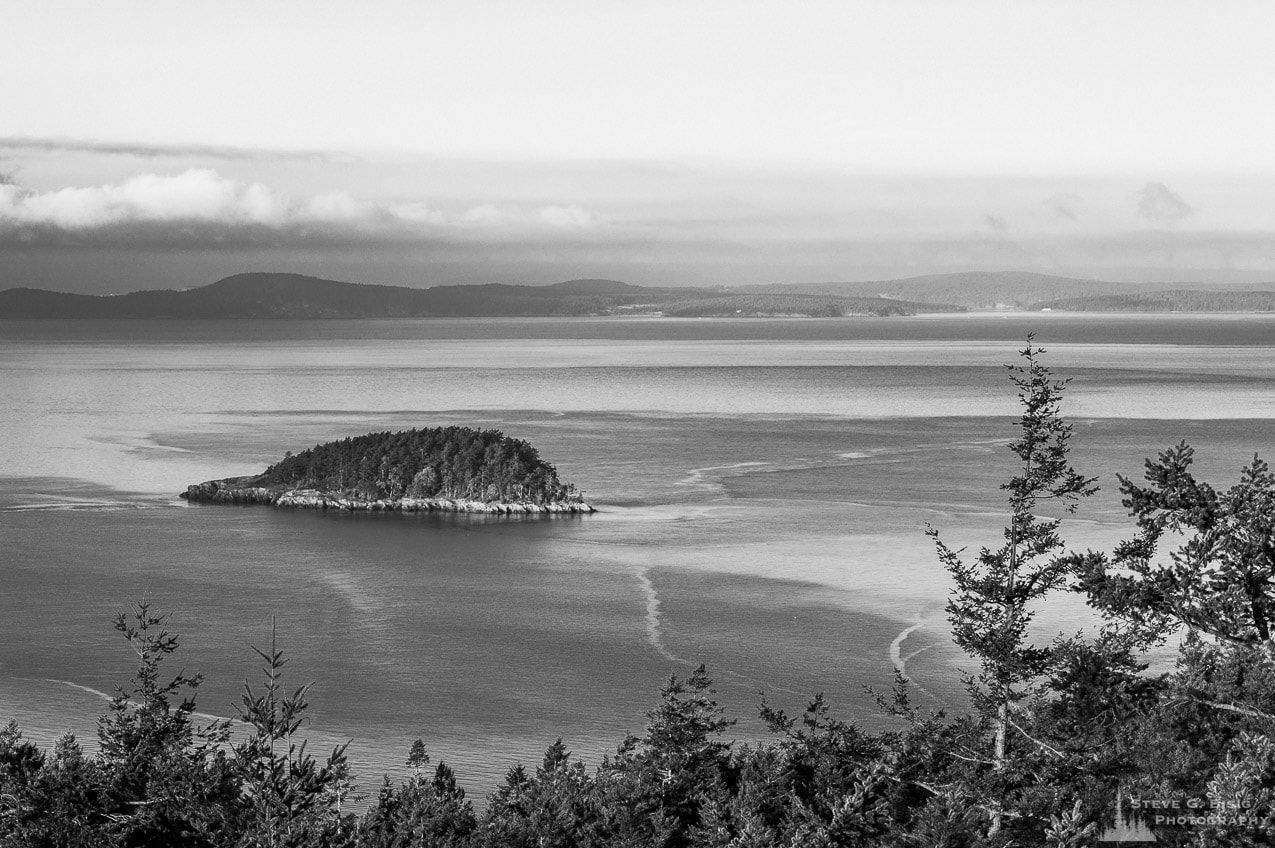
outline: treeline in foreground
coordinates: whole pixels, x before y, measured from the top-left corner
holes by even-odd
[[[0,733],[0,842],[7,846],[387,846],[707,848],[1042,846],[1073,848],[1126,839],[1171,845],[1244,846],[1275,844],[1275,584],[1275,477],[1256,456],[1233,487],[1219,491],[1191,474],[1192,451],[1184,443],[1147,462],[1145,481],[1119,480],[1135,524],[1131,538],[1108,553],[1071,553],[1060,536],[1061,521],[1097,488],[1068,461],[1070,429],[1058,412],[1064,386],[1041,364],[1030,340],[1021,364],[1010,369],[1023,405],[1012,450],[1019,470],[1003,485],[1009,508],[1004,536],[970,557],[931,533],[953,584],[947,611],[954,639],[978,668],[965,679],[972,707],[960,715],[916,709],[904,677],[878,702],[898,723],[875,735],[835,717],[820,696],[798,717],[761,705],[773,737],[759,744],[734,744],[704,669],[666,684],[641,736],[627,738],[595,768],[573,760],[560,741],[550,745],[539,765],[513,768],[479,813],[444,763],[431,769],[422,743],[405,752],[413,776],[384,784],[361,815],[350,812],[351,777],[342,748],[321,761],[293,742],[304,716],[306,689],[284,690],[280,652],[264,652],[266,683],[245,690],[240,711],[247,735],[232,743],[226,723],[193,723],[195,677],[165,675],[160,666],[178,642],[145,606],[115,623],[140,659],[137,674],[99,722],[100,754],[88,756],[67,736],[49,754],[23,740],[16,726]],[[1108,622],[1096,636],[1034,644],[1028,634],[1033,612],[1060,592],[1083,592]],[[1182,640],[1177,665],[1170,673],[1149,673],[1145,651],[1171,638]]]

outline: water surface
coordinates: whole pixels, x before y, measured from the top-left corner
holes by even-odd
[[[309,731],[320,745],[353,739],[352,755],[368,782],[399,764],[417,735],[482,795],[514,760],[533,761],[554,738],[592,759],[641,727],[663,681],[705,662],[744,739],[762,732],[754,716],[759,691],[790,712],[823,690],[839,714],[883,727],[863,686],[887,687],[900,660],[933,703],[960,704],[959,656],[946,640],[942,608],[949,585],[922,530],[931,523],[955,546],[993,544],[999,539],[1015,402],[1004,368],[1034,328],[1056,372],[1072,379],[1066,403],[1080,470],[1102,476],[1103,489],[1065,529],[1072,545],[1105,547],[1128,533],[1113,473],[1139,474],[1143,458],[1184,438],[1198,446],[1201,473],[1225,483],[1256,452],[1275,447],[1275,322],[1264,316],[1073,317],[1054,315],[810,321],[510,320],[318,322],[0,322],[0,621],[0,712],[46,743],[65,728],[91,735],[104,694],[129,678],[131,654],[110,628],[110,617],[142,597],[169,611],[184,639],[179,664],[207,675],[199,706],[210,715],[231,715],[244,679],[258,679],[250,646],[268,644],[273,617],[294,683],[315,680]],[[258,471],[287,451],[366,431],[448,424],[494,427],[530,441],[603,511],[593,516],[543,519],[421,515],[345,515],[189,505],[174,496],[190,482]],[[1078,598],[1059,598],[1038,619],[1041,635],[1094,624]]]

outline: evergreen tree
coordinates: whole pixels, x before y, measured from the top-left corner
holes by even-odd
[[[783,735],[775,750],[780,759],[783,814],[767,816],[766,820],[774,826],[782,820],[789,831],[789,839],[816,840],[828,845],[859,844],[872,835],[880,835],[888,829],[893,797],[897,795],[897,776],[893,773],[894,759],[882,741],[861,731],[856,725],[832,718],[822,693],[811,701],[799,720],[790,718],[781,710],[774,710],[762,702],[761,715],[771,732]],[[760,750],[742,770],[745,780],[763,754]]]
[[[941,541],[937,530],[930,528],[940,559],[955,584],[946,609],[956,643],[981,664],[979,672],[967,678],[967,688],[980,715],[987,721],[991,736],[988,760],[994,774],[988,785],[988,837],[995,837],[1002,828],[1014,777],[1010,766],[1016,737],[1029,746],[1041,745],[1022,729],[1025,708],[1041,690],[1042,681],[1055,664],[1054,650],[1031,643],[1027,632],[1034,615],[1033,605],[1068,582],[1074,565],[1063,553],[1059,518],[1041,516],[1037,510],[1049,502],[1064,513],[1073,513],[1081,499],[1096,492],[1095,482],[1073,469],[1068,456],[1072,428],[1061,417],[1060,404],[1067,381],[1056,380],[1038,358],[1046,351],[1033,346],[1030,334],[1026,348],[1020,352],[1023,364],[1006,366],[1018,391],[1021,412],[1017,421],[1019,436],[1008,445],[1020,464],[1017,473],[1000,487],[1009,494],[1009,520],[998,548],[983,547],[972,564]]]
[[[387,777],[375,803],[360,823],[357,845],[362,848],[461,848],[471,845],[477,822],[472,806],[465,798],[465,792],[457,784],[452,769],[440,762],[431,780],[424,774],[430,760],[422,740],[418,739],[411,746],[406,763],[414,772],[402,785],[394,786]]]
[[[684,681],[673,675],[662,689],[660,704],[648,713],[647,731],[642,738],[630,737],[619,747],[615,756],[607,759],[599,770],[598,783],[614,836],[636,843],[679,848],[690,844],[695,830],[701,826],[701,810],[722,786],[733,787],[738,780],[730,757],[731,745],[721,740],[719,736],[736,722],[725,718],[703,664]]]
[[[1258,456],[1242,469],[1238,483],[1221,493],[1192,473],[1194,450],[1183,442],[1146,461],[1145,486],[1120,476],[1125,505],[1137,521],[1138,536],[1117,546],[1110,556],[1091,552],[1076,559],[1091,604],[1123,622],[1143,644],[1153,644],[1185,630],[1175,672],[1167,677],[1157,708],[1143,731],[1144,753],[1136,758],[1145,775],[1142,782],[1155,788],[1220,798],[1275,826],[1275,767],[1270,752],[1275,749],[1275,624],[1275,476]],[[1249,844],[1243,831],[1217,831],[1215,844]],[[1160,549],[1169,539],[1175,545],[1164,555]]]
[[[593,783],[582,763],[573,760],[560,738],[545,751],[542,764],[531,777],[521,766],[511,769],[503,786],[491,796],[486,818],[482,825],[481,837],[483,846],[517,848],[575,848],[579,846],[600,846],[614,844],[603,836]]]
[[[1085,587],[1093,605],[1138,627],[1149,641],[1160,640],[1182,626],[1231,645],[1256,647],[1275,660],[1275,476],[1258,456],[1241,471],[1239,482],[1222,494],[1190,472],[1195,451],[1184,442],[1146,461],[1146,487],[1120,476],[1124,502],[1138,522],[1139,536],[1118,546],[1110,559],[1098,553],[1080,559]],[[1184,541],[1169,553],[1168,561],[1157,560],[1158,547],[1166,532],[1184,537]]]
[[[303,685],[288,696],[282,686],[282,670],[288,661],[277,647],[272,623],[271,652],[252,649],[263,659],[266,685],[259,695],[246,683],[239,712],[242,720],[252,727],[252,735],[234,748],[234,763],[242,779],[250,810],[248,825],[239,845],[250,848],[315,848],[342,845],[352,840],[351,821],[337,812],[333,788],[346,770],[345,744],[337,747],[322,765],[305,750],[306,742],[296,743],[293,738],[303,723],[310,683]]]
[[[169,615],[152,613],[148,602],[142,600],[133,614],[118,614],[113,624],[138,657],[138,667],[128,691],[120,687],[107,715],[99,721],[100,763],[102,815],[106,820],[101,836],[112,844],[135,846],[172,844],[175,840],[191,846],[212,845],[236,814],[239,787],[222,750],[229,733],[225,721],[197,728],[191,719],[195,708],[194,693],[202,678],[181,672],[166,680],[161,663],[179,648],[179,638],[167,629]],[[75,767],[75,749],[64,748],[57,762],[61,768]]]
[[[42,790],[41,775],[46,765],[45,755],[36,744],[24,739],[16,721],[11,721],[0,730],[0,845],[54,845],[49,836],[55,834],[71,835],[72,829],[57,826],[51,819],[54,805]],[[84,840],[67,839],[68,844],[74,841],[84,844]],[[83,832],[83,824],[75,830]]]

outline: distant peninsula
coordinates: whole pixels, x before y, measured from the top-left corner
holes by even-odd
[[[105,296],[66,293],[33,288],[12,288],[0,292],[0,319],[352,319],[381,318],[552,317],[623,315],[660,315],[672,317],[821,317],[914,315],[919,313],[963,311],[957,305],[914,302],[873,295],[840,295],[786,291],[781,285],[766,293],[732,291],[720,288],[643,287],[613,280],[581,279],[543,286],[491,284],[438,286],[430,288],[357,284],[288,273],[244,273],[188,290],[157,290]]]
[[[1029,272],[1000,271],[996,272],[962,272],[867,282],[799,283],[786,288],[793,293],[851,297],[875,296],[923,305],[916,314],[927,311],[924,306],[955,305],[964,310],[1005,311],[1145,312],[1150,313],[1189,312],[1275,312],[1275,281],[1259,284],[1225,283],[1145,282],[1135,283],[1076,278]],[[748,291],[773,291],[775,287],[749,286]]]
[[[541,459],[534,446],[496,431],[452,427],[374,433],[321,444],[296,454],[290,453],[259,475],[208,481],[189,486],[180,496],[192,501],[226,504],[266,504],[280,507],[372,511],[436,511],[511,514],[536,513],[590,513],[595,511],[573,485],[560,482],[555,467]]]
[[[1038,304],[1033,308],[1054,311],[1144,313],[1189,312],[1275,312],[1275,290],[1263,291],[1208,291],[1175,289],[1159,291],[1061,299]]]

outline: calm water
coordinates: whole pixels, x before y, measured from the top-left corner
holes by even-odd
[[[110,629],[109,618],[144,596],[167,611],[184,639],[177,664],[206,674],[199,707],[211,715],[231,715],[244,679],[258,679],[251,645],[267,645],[274,616],[293,684],[315,679],[310,736],[322,745],[354,738],[351,753],[369,784],[396,767],[417,735],[481,796],[515,760],[534,761],[555,737],[591,759],[641,727],[663,681],[705,662],[745,738],[756,735],[757,692],[791,711],[822,690],[842,715],[882,727],[863,685],[889,686],[893,655],[934,701],[960,704],[957,657],[945,637],[946,580],[922,531],[931,522],[954,546],[994,543],[1003,520],[998,485],[1012,469],[1005,449],[1016,404],[1002,368],[1034,328],[1056,372],[1073,379],[1065,409],[1076,425],[1075,459],[1107,487],[1067,527],[1074,546],[1109,546],[1127,531],[1112,472],[1139,474],[1143,458],[1184,438],[1196,445],[1201,472],[1225,483],[1256,452],[1275,453],[1275,321],[1263,316],[1072,317],[1057,315],[813,321],[475,321],[219,323],[0,322],[0,719],[15,718],[41,742],[68,728],[90,737],[105,694],[129,678],[132,655]],[[368,431],[455,423],[496,428],[530,441],[603,511],[593,516],[511,520],[469,516],[348,516],[186,504],[174,495],[190,482],[257,471],[289,450]],[[1077,599],[1063,598],[1039,618],[1042,633],[1093,625]]]

